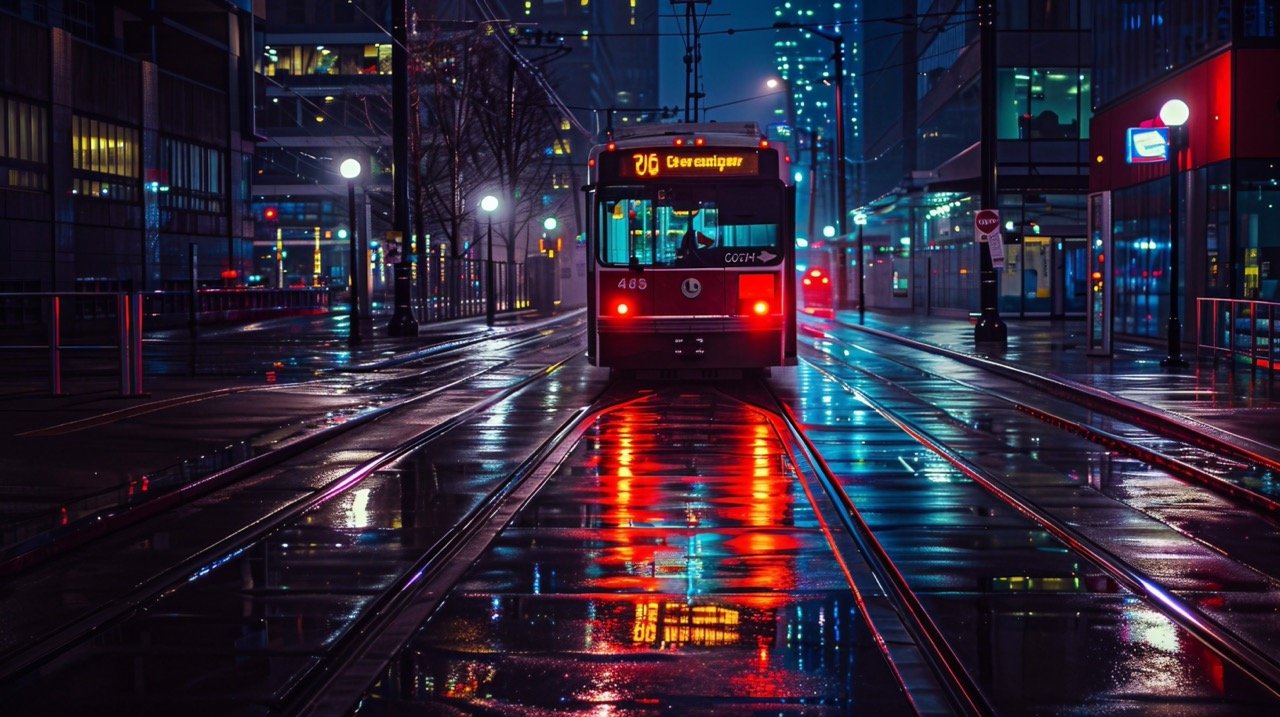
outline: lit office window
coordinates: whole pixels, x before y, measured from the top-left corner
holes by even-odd
[[[1091,74],[1088,68],[1034,68],[1017,67],[997,69],[997,138],[1002,139],[1088,139],[1088,121],[1091,115]]]
[[[48,111],[42,106],[15,99],[0,98],[0,186],[25,189],[46,190],[48,182]]]
[[[75,114],[72,121],[72,191],[78,195],[125,201],[136,201],[138,197],[139,157],[139,144],[138,131],[133,128]]]

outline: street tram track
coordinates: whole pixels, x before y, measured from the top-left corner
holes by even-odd
[[[1024,384],[1058,397],[1140,427],[1162,436],[1198,447],[1206,451],[1280,474],[1280,455],[1274,446],[1259,445],[1247,438],[1232,434],[1186,417],[1175,417],[1094,387],[1043,375],[1008,364],[952,350],[865,326],[841,323],[840,328],[851,329],[921,351],[951,359]]]
[[[1162,585],[1161,580],[1138,568],[1073,525],[1073,521],[1060,518],[1035,503],[999,474],[969,459],[913,419],[811,359],[802,357],[803,361],[886,420],[1021,515],[1030,520],[1100,568],[1116,582],[1143,599],[1173,623],[1179,625],[1224,660],[1236,666],[1272,695],[1280,696],[1280,662],[1256,643]],[[1263,495],[1241,499],[1242,489],[1223,490],[1223,482],[1211,474],[1100,431],[1000,394],[950,377],[932,374],[934,378],[1015,406],[1018,411],[1050,425],[1085,437],[1111,450],[1124,450],[1136,459],[1166,468],[1181,478],[1194,474],[1201,486],[1224,494],[1246,509],[1270,521],[1274,504]],[[824,360],[844,366],[892,390],[910,393],[908,388],[868,368],[825,351],[818,350]],[[934,418],[969,431],[973,428],[946,414],[945,409],[937,408]],[[931,373],[901,357],[877,356],[915,372]],[[1247,563],[1224,552],[1223,557],[1254,571]],[[1263,573],[1265,581],[1274,587],[1277,580]],[[1102,398],[1096,395],[1090,397],[1091,407]],[[954,359],[952,352],[932,351]],[[1231,451],[1232,458],[1242,458],[1242,453]],[[1125,415],[1123,411],[1113,406],[1110,410]],[[917,349],[916,342],[904,341],[908,345]]]
[[[928,345],[864,327],[855,328],[915,349],[942,356],[1011,379],[1052,396],[1126,422],[1173,443],[1164,450],[1153,449],[1137,441],[993,389],[976,386],[951,376],[946,376],[896,356],[877,355],[914,372],[936,377],[1005,402],[1015,409],[1044,423],[1085,438],[1098,445],[1162,469],[1179,478],[1199,484],[1274,521],[1280,518],[1280,501],[1250,488],[1245,483],[1267,484],[1267,474],[1280,472],[1280,462],[1246,446],[1231,442],[1211,431],[1200,432],[1182,419],[1176,419],[1091,388],[1040,376],[1011,366]],[[854,363],[832,355],[833,360],[841,361],[883,382],[893,383]],[[1171,449],[1194,455],[1180,459]]]
[[[493,362],[451,356],[473,349],[480,341],[506,340],[508,349],[538,347],[549,350],[579,340],[584,330],[576,326],[564,336],[548,336],[543,329],[535,328],[479,339],[454,340],[399,359],[363,366],[354,371],[362,377],[360,390],[384,392],[378,403],[369,401],[335,421],[323,416],[308,418],[259,437],[269,448],[203,475],[191,476],[181,468],[157,471],[155,476],[144,476],[98,496],[89,496],[80,501],[87,507],[64,506],[58,513],[36,521],[29,536],[6,545],[0,552],[0,576],[13,575],[70,550],[252,476],[303,453],[317,449],[352,430],[370,425],[396,412],[430,400],[511,365],[516,359]],[[246,387],[241,390],[225,389],[161,402],[159,407],[140,406],[28,433],[35,435],[83,430],[144,413],[207,400],[230,393],[261,392],[327,385],[333,378],[296,383]],[[396,397],[415,382],[436,374],[446,374],[462,370],[463,375],[425,390],[416,390]],[[412,372],[378,377],[376,369],[409,366]],[[5,526],[8,533],[23,531],[21,526]],[[165,473],[176,476],[177,484],[163,479]],[[311,431],[304,428],[317,423],[322,427]]]
[[[126,593],[61,622],[58,628],[0,654],[0,686],[40,666],[56,661],[58,656],[131,616],[147,610],[159,600],[243,554],[247,547],[336,499],[373,474],[463,428],[468,421],[562,369],[571,356],[534,368],[523,368],[521,378],[497,390],[487,391],[448,417],[382,451],[320,487],[249,522],[227,531],[225,535],[176,563],[148,575]],[[101,519],[106,528],[92,532],[92,540],[107,540],[136,525],[143,526],[147,519],[160,517],[193,506],[196,501],[221,503],[235,499],[214,494],[270,478],[269,470],[293,457],[316,450],[360,427],[366,427],[451,391],[465,390],[466,385],[514,362],[506,360],[387,406],[362,421],[347,421],[311,440],[299,440],[286,449],[264,454],[261,461],[248,461],[207,478],[212,484],[197,493],[184,494],[181,500],[151,502],[156,506],[116,520]],[[67,549],[83,547],[91,541],[78,540]],[[64,554],[60,551],[40,556],[46,559]]]
[[[914,639],[915,646],[930,666],[955,714],[970,715],[990,715],[996,712],[926,609],[845,490],[817,447],[805,432],[795,412],[765,383],[764,389],[776,404],[767,409],[761,407],[775,422],[775,430],[788,437],[798,456],[792,456],[796,464],[808,463],[815,471],[825,495],[838,507],[837,514],[858,548],[860,555],[872,572],[881,590],[887,591],[895,612]],[[850,584],[869,622],[875,622],[854,578],[846,567]],[[828,529],[829,540],[839,560],[840,553]],[[886,645],[885,656],[892,664],[897,661]],[[910,695],[912,688],[904,682],[901,687]]]

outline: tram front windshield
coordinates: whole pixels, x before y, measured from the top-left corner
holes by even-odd
[[[700,182],[694,185],[657,187],[652,185],[614,186],[601,189],[599,195],[599,260],[602,265],[637,268],[655,267],[724,266],[726,254],[735,251],[769,251],[778,256],[769,263],[781,261],[781,213],[784,205],[782,184],[774,182],[720,184]]]

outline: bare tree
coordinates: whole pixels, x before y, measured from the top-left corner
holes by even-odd
[[[483,110],[475,114],[475,126],[493,168],[495,180],[508,208],[503,214],[504,221],[501,233],[505,245],[508,268],[507,288],[509,305],[515,305],[515,267],[517,260],[517,237],[526,236],[525,254],[528,250],[529,224],[546,211],[542,199],[547,192],[554,166],[551,160],[559,140],[557,129],[560,119],[552,113],[546,94],[530,67],[520,62],[514,47],[504,43],[495,42],[483,50],[491,67],[502,69],[479,77],[472,87],[474,100]]]
[[[493,71],[484,65],[481,50],[487,43],[480,30],[444,31],[427,28],[411,49],[414,80],[411,84],[410,106],[415,118],[410,123],[410,139],[416,231],[423,239],[419,244],[419,262],[424,268],[422,294],[430,294],[425,275],[441,276],[444,267],[430,267],[430,249],[425,238],[430,235],[442,236],[449,248],[449,258],[456,260],[464,257],[470,244],[464,240],[464,230],[471,227],[477,202],[469,201],[480,185],[484,172],[479,160],[483,148],[473,125],[477,109],[468,89],[480,78]],[[451,271],[448,276],[449,307],[458,307],[458,277]]]

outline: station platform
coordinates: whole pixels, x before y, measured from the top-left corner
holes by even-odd
[[[492,331],[509,331],[535,319],[534,315],[502,318],[491,328],[480,318],[421,326],[417,337],[389,337],[385,319],[374,317],[362,342],[350,346],[343,315],[321,315],[280,319],[201,331],[193,338],[185,329],[145,335],[142,395],[121,396],[117,374],[107,360],[80,370],[70,361],[61,395],[53,396],[39,358],[0,362],[0,528],[30,517],[33,506],[81,499],[98,491],[116,490],[130,482],[322,412],[349,409],[363,400],[362,395],[316,388],[318,378],[346,371],[362,371],[408,359],[435,346]],[[868,312],[861,320],[856,311],[841,311],[835,320],[848,326],[858,325],[1089,387],[1265,446],[1280,447],[1280,412],[1274,375],[1186,353],[1187,368],[1163,368],[1164,345],[1117,340],[1111,357],[1086,356],[1083,321],[1007,320],[1008,340],[1004,349],[976,345],[971,320]],[[279,387],[270,402],[248,388]]]

